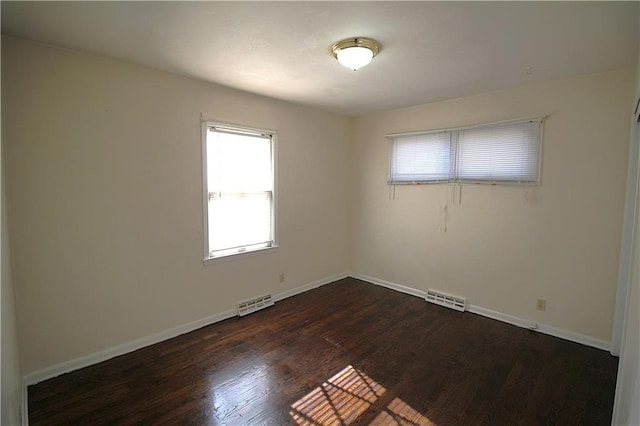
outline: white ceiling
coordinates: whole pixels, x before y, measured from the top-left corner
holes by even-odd
[[[544,80],[635,66],[638,50],[638,2],[116,2],[2,2],[2,33],[116,58],[272,97],[309,105],[348,115],[359,115],[374,111],[415,105]],[[330,53],[330,44],[351,36],[371,37],[381,42],[382,50],[370,65],[355,72],[340,66]]]

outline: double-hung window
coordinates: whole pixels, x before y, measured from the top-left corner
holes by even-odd
[[[253,129],[210,122],[203,122],[203,142],[205,201],[205,260],[275,247],[275,189],[274,168],[276,134],[272,131]]]
[[[430,183],[501,183],[536,184],[539,180],[541,145],[541,119],[529,119],[470,127],[404,134],[389,135],[390,156],[388,183],[393,184]]]

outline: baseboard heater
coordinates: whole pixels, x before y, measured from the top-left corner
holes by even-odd
[[[238,316],[243,316],[274,305],[274,303],[271,294],[267,294],[256,298],[238,303],[237,306]]]
[[[459,311],[464,312],[466,309],[466,299],[455,296],[438,291],[429,289],[426,294],[425,301],[432,303],[453,309]]]

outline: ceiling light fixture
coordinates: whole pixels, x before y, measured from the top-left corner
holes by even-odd
[[[360,68],[370,63],[373,57],[375,57],[380,50],[379,44],[375,40],[359,37],[342,40],[336,43],[331,46],[331,51],[340,64],[355,71]]]

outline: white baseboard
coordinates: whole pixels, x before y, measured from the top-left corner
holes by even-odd
[[[350,276],[350,273],[345,272],[328,277],[326,277],[316,281],[282,292],[273,295],[274,303],[282,300],[305,292],[319,287],[328,284],[345,278]]]
[[[607,351],[611,352],[611,342],[601,339],[596,338],[591,336],[585,335],[543,324],[538,324],[536,331],[545,334],[560,338]]]
[[[26,387],[57,376],[102,362],[107,360],[178,336],[237,315],[237,309],[231,309],[182,325],[100,351],[61,363],[27,374],[24,378],[26,400]],[[344,272],[309,283],[290,290],[275,294],[273,298],[276,302],[349,276],[348,272]]]
[[[468,305],[467,310],[472,313],[476,314],[520,327],[535,330],[538,328],[538,323],[531,321],[507,314],[501,312],[495,311],[475,305]]]
[[[350,277],[358,279],[384,287],[395,290],[400,292],[418,297],[424,299],[426,296],[426,291],[420,290],[380,279],[362,274],[356,273],[351,273]]]
[[[472,313],[484,316],[493,319],[520,327],[530,329],[538,332],[599,349],[610,351],[611,343],[601,339],[544,324],[537,323],[533,321],[474,305],[468,305],[467,310]],[[416,289],[362,274],[352,272],[349,276],[377,285],[425,299],[426,291]]]
[[[524,319],[510,315],[473,305],[470,305],[468,309],[470,312],[511,324],[524,328],[527,328],[545,334],[593,347],[604,350],[609,351],[611,346],[610,342],[590,336],[551,326]]]

